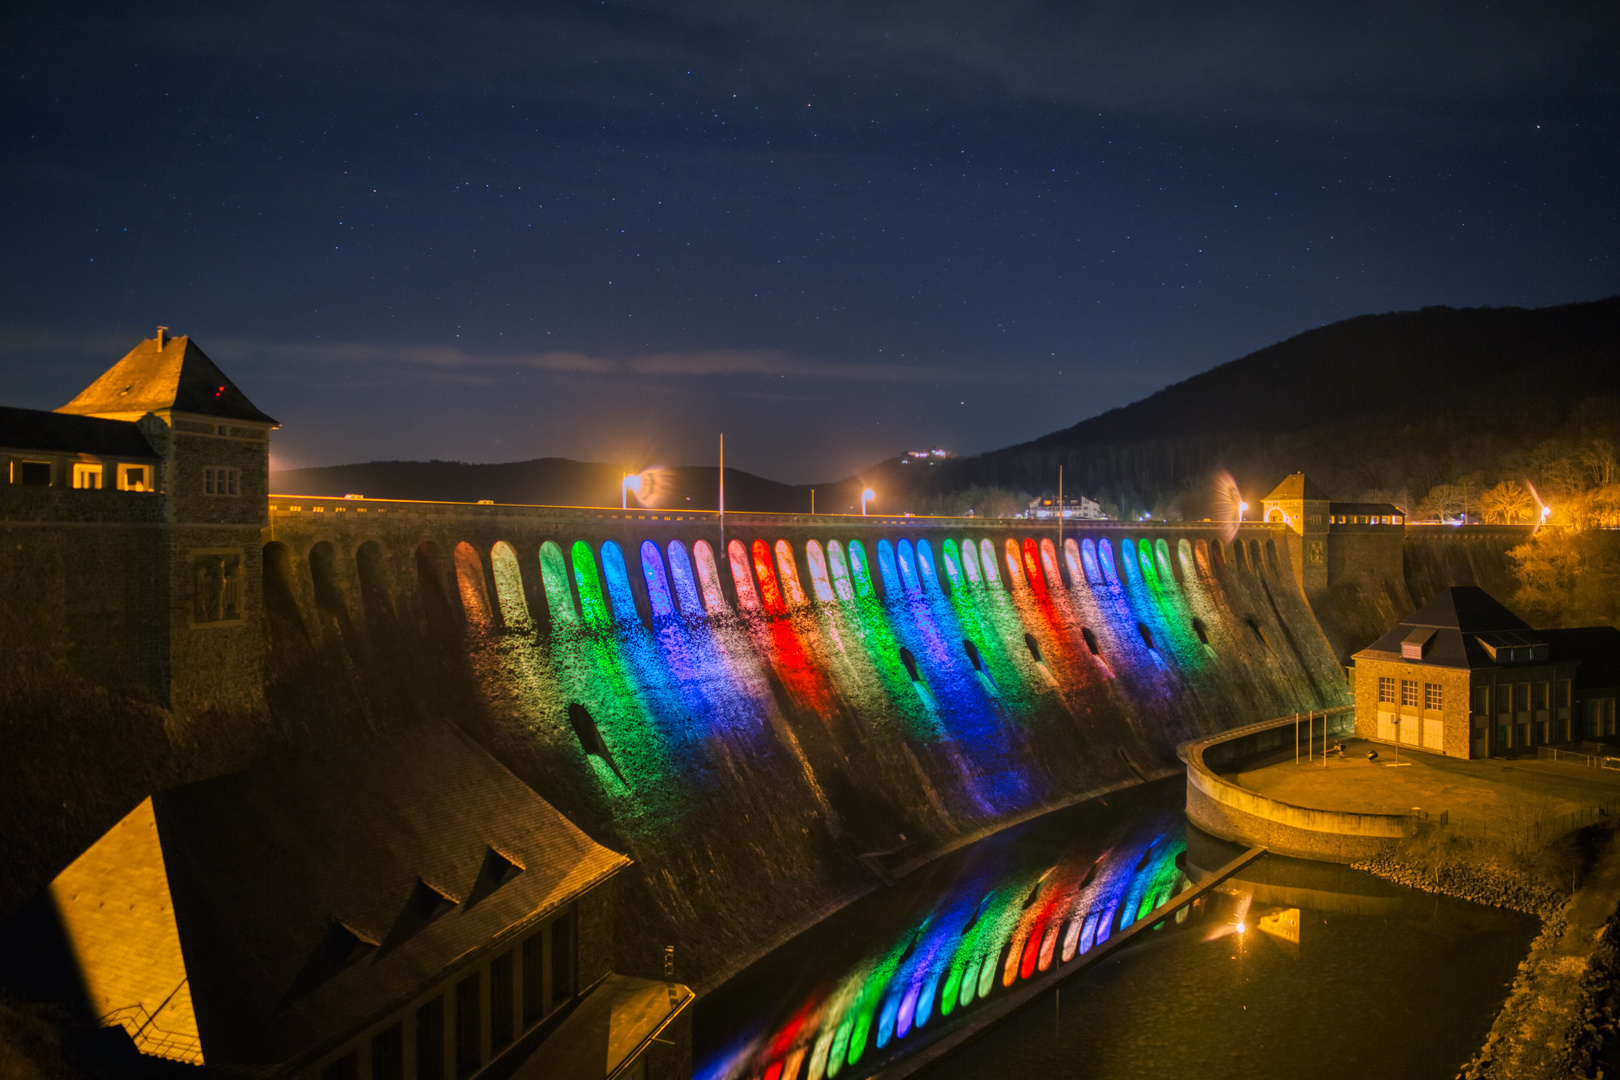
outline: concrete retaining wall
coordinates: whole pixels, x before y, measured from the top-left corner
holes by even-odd
[[[1189,820],[1208,833],[1243,845],[1259,845],[1279,854],[1328,862],[1354,863],[1391,850],[1413,829],[1408,815],[1350,813],[1296,806],[1253,792],[1217,774],[1206,761],[1206,755],[1225,762],[1259,751],[1284,745],[1296,721],[1290,716],[1235,730],[1216,737],[1183,744],[1177,751],[1187,764],[1186,810]],[[1354,719],[1350,708],[1331,712],[1328,725],[1335,734],[1348,734]]]

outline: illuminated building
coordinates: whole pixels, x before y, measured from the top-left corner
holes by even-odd
[[[1550,630],[1534,630],[1481,589],[1471,586],[1448,588],[1354,657],[1357,736],[1457,757],[1477,758],[1549,744],[1616,735],[1615,700],[1620,691],[1620,630],[1608,627]]]

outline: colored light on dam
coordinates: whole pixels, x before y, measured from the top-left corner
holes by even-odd
[[[272,542],[265,548],[266,604],[288,616],[271,625],[280,657],[308,647],[365,662],[393,647],[410,666],[388,669],[402,686],[468,686],[477,709],[466,714],[531,784],[596,838],[635,859],[633,905],[645,917],[624,926],[619,944],[630,965],[678,942],[682,976],[699,985],[783,930],[817,919],[889,872],[1033,813],[1177,769],[1176,744],[1261,717],[1343,703],[1342,673],[1264,526],[1229,544],[1213,530],[1109,528],[1063,533],[1000,523],[743,519],[667,521],[652,513],[592,521],[561,511],[474,507],[444,512],[368,501],[368,514],[296,511],[272,499]],[[862,1022],[874,1047],[958,1009],[1002,976],[964,959],[937,969],[938,985],[879,999],[843,1036],[845,1058]],[[1064,923],[1034,945],[1026,962],[1039,972],[1043,954],[1086,948],[1138,915],[1125,895],[1109,921]],[[931,937],[916,949],[945,950]]]

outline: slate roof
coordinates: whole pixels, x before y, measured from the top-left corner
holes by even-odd
[[[156,462],[159,458],[134,422],[11,407],[0,407],[0,447],[54,453],[83,453],[101,457]]]
[[[1484,668],[1496,663],[1479,638],[1548,645],[1547,663],[1581,662],[1579,681],[1583,688],[1620,686],[1620,630],[1604,627],[1552,630],[1533,629],[1483,590],[1475,586],[1458,586],[1441,590],[1429,603],[1407,617],[1371,645],[1356,654],[1358,658],[1400,660],[1402,643],[1416,631],[1431,630],[1421,664],[1457,668]]]
[[[160,346],[157,339],[145,339],[58,412],[70,414],[103,416],[134,420],[148,412],[178,411],[275,425],[276,421],[256,408],[187,335],[167,337]]]
[[[152,801],[171,895],[206,1064],[233,1074],[264,1075],[292,1060],[333,1048],[361,1025],[401,1005],[431,984],[448,977],[474,953],[538,915],[559,908],[630,861],[597,844],[456,728],[436,722],[345,744],[277,766],[261,767],[161,792]],[[430,921],[413,921],[409,911],[425,885],[454,901]],[[492,850],[524,869],[491,888],[483,875]]]
[[[1553,660],[1576,659],[1580,660],[1579,683],[1583,691],[1598,689],[1620,689],[1620,630],[1613,627],[1588,627],[1537,631],[1538,635],[1549,643]]]
[[[1329,497],[1307,479],[1303,472],[1296,472],[1287,477],[1261,501],[1270,501],[1300,499],[1326,501]]]
[[[1391,503],[1373,503],[1332,501],[1328,512],[1333,515],[1401,516],[1405,516],[1405,512]]]

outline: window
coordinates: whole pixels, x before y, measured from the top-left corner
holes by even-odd
[[[103,487],[103,466],[99,464],[74,463],[72,470],[72,487],[76,489],[84,489],[97,490]]]
[[[1472,703],[1471,712],[1475,715],[1485,716],[1489,711],[1489,686],[1474,686],[1472,690]]]
[[[1567,709],[1571,707],[1572,689],[1572,685],[1570,680],[1561,680],[1558,684],[1558,690],[1557,707],[1560,709]]]
[[[152,482],[151,467],[142,465],[118,465],[116,469],[119,490],[146,492],[155,490]]]
[[[577,961],[577,909],[571,909],[552,923],[552,949],[551,964],[552,986],[551,1004],[554,1009],[574,996],[576,989]]]
[[[522,949],[523,1021],[525,1025],[533,1024],[542,1018],[546,1011],[544,996],[544,958],[546,929],[542,928],[523,942]]]
[[[1514,692],[1515,704],[1515,712],[1527,713],[1530,708],[1530,684],[1526,683],[1515,684]]]
[[[12,466],[12,483],[29,486],[50,486],[52,479],[52,471],[50,461],[13,461]]]
[[[1414,680],[1402,680],[1401,687],[1402,696],[1401,701],[1402,706],[1414,708],[1419,706],[1418,689],[1419,683]]]
[[[345,1054],[327,1065],[322,1072],[322,1080],[357,1080],[358,1074],[357,1052],[352,1049]]]
[[[193,552],[193,621],[198,624],[239,621],[242,617],[242,553],[236,552]]]
[[[1440,711],[1443,707],[1442,684],[1425,683],[1425,702],[1424,706],[1426,710]]]
[[[1396,680],[1392,677],[1378,677],[1379,702],[1393,704],[1396,700]]]
[[[441,995],[425,1003],[416,1010],[416,1080],[444,1080],[445,1073],[444,1068],[444,1002]]]
[[[455,1026],[455,1043],[457,1076],[465,1077],[476,1071],[481,1063],[480,1033],[481,1029],[481,986],[480,975],[476,972],[457,983],[455,990],[456,1003]]]
[[[1534,708],[1539,711],[1544,711],[1550,708],[1550,683],[1545,681],[1534,683]]]
[[[513,953],[507,952],[495,958],[490,965],[490,1007],[491,1051],[497,1053],[511,1043],[514,1036]]]
[[[240,494],[240,469],[232,468],[210,466],[204,468],[204,495],[233,496]]]
[[[374,1037],[371,1049],[371,1080],[404,1080],[404,1053],[403,1022],[397,1022]]]

